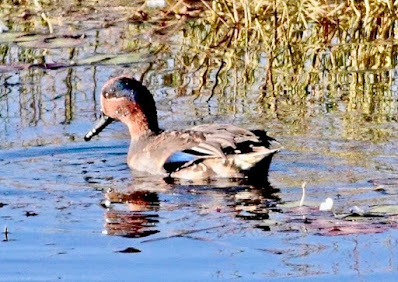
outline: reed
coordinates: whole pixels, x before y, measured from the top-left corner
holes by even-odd
[[[273,88],[278,81],[273,76],[287,75],[295,77],[294,81],[298,82],[311,80],[311,74],[326,71],[334,73],[382,70],[391,70],[396,63],[396,59],[398,36],[398,19],[395,12],[398,8],[398,2],[377,0],[357,1],[322,1],[304,0],[298,1],[264,0],[255,1],[239,0],[221,0],[207,1],[201,0],[203,12],[192,22],[186,26],[188,36],[187,41],[199,51],[203,53],[222,56],[231,52],[243,62],[246,68],[258,65],[259,57],[265,54],[268,62],[267,71],[267,78]],[[179,5],[184,5],[185,1],[176,1],[172,7],[178,12]],[[307,77],[297,77],[304,69]]]
[[[347,76],[351,84],[355,85],[359,77],[364,73],[373,75],[373,81],[377,81],[380,76],[389,76],[388,72],[397,65],[398,18],[395,12],[398,8],[398,1],[373,0],[359,1],[328,1],[302,0],[298,1],[266,0],[251,1],[245,0],[218,0],[202,1],[175,1],[170,4],[171,9],[166,14],[169,20],[173,20],[172,15],[187,21],[184,27],[184,40],[180,54],[189,53],[201,58],[195,67],[202,66],[204,73],[209,73],[209,68],[216,71],[223,61],[225,72],[237,67],[244,70],[244,79],[249,83],[254,81],[253,72],[259,66],[263,68],[266,82],[264,87],[267,91],[276,92],[292,89],[307,89],[309,85],[328,83],[332,91],[340,88],[336,78]],[[195,9],[200,11],[193,19],[189,17]],[[211,68],[205,62],[212,64]]]
[[[120,6],[110,6],[106,1],[86,1],[82,8],[80,0],[72,3],[66,14],[63,1],[18,1],[4,0],[0,14],[17,31],[48,31],[52,23],[55,34],[66,30],[66,23],[74,23],[76,18],[95,18],[73,28],[98,29],[98,34],[103,41],[98,40],[101,50],[116,50],[121,53],[129,52],[154,58],[148,65],[139,65],[143,80],[148,80],[152,71],[163,73],[163,81],[177,90],[179,95],[196,95],[202,99],[218,99],[219,103],[234,104],[239,99],[257,96],[259,112],[285,119],[293,127],[305,126],[307,120],[315,114],[317,105],[324,107],[322,111],[340,113],[343,106],[346,116],[344,127],[355,136],[354,129],[362,122],[370,121],[379,122],[394,119],[398,115],[395,67],[398,61],[398,19],[395,12],[398,8],[398,1],[380,0],[355,1],[351,0],[318,1],[312,0],[285,1],[279,0],[195,0],[168,0],[168,6],[160,9],[148,7],[143,0],[120,1]],[[29,58],[35,59],[49,50],[32,49],[28,55],[29,48],[17,48],[21,59],[30,63]],[[1,46],[0,54],[15,54],[6,46]],[[20,15],[27,9],[33,11],[23,22]],[[47,21],[42,20],[40,8],[47,13]],[[99,29],[97,23],[113,14]],[[173,59],[173,67],[167,66],[166,59]],[[112,44],[106,46],[108,38]],[[304,130],[298,127],[297,132]]]
[[[368,121],[381,122],[396,116],[398,93],[393,92],[394,72],[398,59],[398,18],[395,12],[398,8],[398,1],[371,0],[361,1],[328,1],[302,0],[298,1],[266,0],[251,1],[245,0],[218,0],[202,1],[171,1],[163,20],[171,25],[176,21],[184,22],[181,31],[182,40],[177,51],[170,51],[179,63],[177,74],[181,81],[175,85],[185,85],[184,77],[193,77],[193,93],[209,94],[211,99],[215,96],[245,96],[247,92],[256,92],[266,112],[285,111],[295,120],[300,120],[303,116],[312,115],[309,105],[318,104],[324,105],[328,112],[338,111],[342,101],[348,115],[344,125],[350,137],[355,138],[355,129],[359,123]],[[181,94],[187,94],[187,88],[181,86]]]

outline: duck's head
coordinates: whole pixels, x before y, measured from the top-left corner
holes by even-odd
[[[98,134],[108,125],[115,120],[120,121],[128,126],[132,138],[137,137],[146,132],[150,131],[155,132],[159,132],[156,107],[153,97],[149,90],[138,81],[129,76],[122,75],[111,79],[106,82],[101,91],[101,117],[97,124],[85,135],[84,139],[88,141],[94,136]]]

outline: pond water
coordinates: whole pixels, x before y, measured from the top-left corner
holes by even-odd
[[[361,280],[393,279],[398,273],[398,196],[398,122],[398,69],[387,70],[388,82],[381,81],[386,71],[370,75],[380,77],[365,87],[375,89],[384,88],[382,97],[352,96],[352,92],[344,92],[347,83],[339,95],[329,95],[328,89],[314,85],[306,95],[287,93],[259,101],[259,90],[264,82],[260,65],[254,72],[255,82],[243,86],[232,79],[220,83],[222,90],[213,92],[218,73],[212,68],[203,87],[195,73],[184,61],[189,55],[181,53],[186,43],[177,34],[168,42],[161,44],[146,33],[133,37],[140,27],[120,20],[129,12],[128,7],[99,5],[88,0],[85,7],[67,6],[51,7],[53,36],[45,36],[47,28],[33,8],[0,4],[2,20],[10,27],[10,32],[0,33],[0,224],[2,230],[0,280],[173,280],[256,280],[296,278],[333,280],[337,278]],[[169,183],[160,178],[130,171],[126,164],[129,137],[123,124],[114,123],[91,142],[85,143],[82,137],[92,126],[99,114],[98,94],[106,80],[123,72],[141,78],[155,96],[161,128],[180,128],[203,123],[230,123],[244,127],[265,129],[283,145],[284,149],[274,157],[269,174],[269,187],[255,187],[225,180],[202,183],[177,182]],[[328,196],[334,200],[333,212],[319,210],[319,206]],[[303,207],[299,205],[302,182],[306,182],[306,196]]]

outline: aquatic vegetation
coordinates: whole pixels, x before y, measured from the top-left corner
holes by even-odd
[[[173,1],[163,18],[165,27],[159,28],[157,23],[152,23],[150,38],[165,37],[168,31],[174,35],[179,22],[184,21],[184,25],[179,27],[182,39],[177,51],[172,52],[179,65],[175,84],[180,86],[182,93],[187,94],[187,87],[181,87],[190,82],[194,94],[207,91],[210,100],[215,94],[223,96],[245,96],[247,92],[256,92],[267,113],[275,111],[293,113],[299,120],[301,115],[311,115],[308,103],[325,104],[325,112],[338,112],[337,108],[343,104],[347,113],[345,125],[348,138],[356,138],[356,129],[358,122],[373,121],[377,123],[393,119],[397,112],[397,91],[392,89],[396,76],[393,71],[398,62],[398,20],[394,14],[398,7],[398,2],[374,0],[362,1],[293,1],[263,0],[257,1],[216,0],[212,1]],[[389,138],[384,133],[379,132],[381,139]]]
[[[0,34],[0,57],[2,64],[0,73],[29,70],[31,77],[41,74],[31,69],[75,68],[82,66],[120,65],[130,67],[132,72],[139,74],[141,80],[153,86],[154,72],[161,76],[165,86],[176,89],[178,96],[194,95],[206,101],[214,99],[227,112],[236,112],[239,99],[243,100],[249,97],[257,99],[256,109],[264,120],[277,119],[284,123],[290,132],[305,132],[314,115],[323,114],[340,115],[344,137],[348,139],[370,139],[380,141],[388,140],[393,133],[383,127],[357,126],[371,123],[377,125],[396,120],[398,88],[395,69],[398,59],[398,21],[395,15],[398,5],[397,1],[368,0],[364,1],[296,1],[266,0],[252,1],[236,0],[190,1],[168,1],[168,5],[162,8],[148,6],[145,1],[119,1],[110,5],[105,1],[70,1],[7,1],[2,1],[0,15],[10,32]]]
[[[211,7],[205,4],[204,13],[194,24],[187,24],[187,39],[195,51],[206,50],[209,57],[226,57],[226,69],[233,69],[235,64],[244,68],[247,82],[254,82],[253,73],[256,67],[261,66],[265,72],[264,77],[266,81],[265,89],[271,88],[274,92],[288,91],[309,92],[308,87],[318,85],[330,88],[328,92],[335,92],[341,87],[339,82],[344,79],[349,81],[351,89],[361,85],[369,73],[374,80],[382,82],[385,76],[392,78],[388,72],[396,65],[397,57],[398,22],[394,12],[398,7],[398,3],[379,1],[274,1],[224,1],[212,1]],[[265,63],[260,61],[265,57]]]
[[[139,25],[133,18],[130,32],[135,39],[125,47],[129,50],[136,50],[142,48],[142,42],[136,34],[141,34],[143,39],[150,38],[153,46],[158,44],[157,48],[173,54],[178,65],[173,81],[181,94],[198,93],[210,95],[209,100],[216,94],[223,96],[245,96],[247,92],[256,92],[268,112],[277,109],[291,112],[291,104],[323,103],[327,112],[336,111],[339,101],[343,101],[347,112],[351,114],[347,121],[355,117],[356,121],[346,125],[348,129],[356,124],[359,112],[364,120],[379,121],[394,118],[397,112],[396,91],[392,91],[392,85],[396,79],[393,71],[398,62],[398,21],[394,13],[398,6],[398,2],[373,0],[365,1],[276,1],[264,0],[256,1],[216,0],[213,1],[175,1],[164,9],[160,28],[159,21],[146,22]],[[178,38],[181,43],[177,46],[170,46],[170,40],[175,44]],[[146,10],[147,17],[152,18],[151,14],[155,10]],[[185,88],[189,81],[191,88]]]

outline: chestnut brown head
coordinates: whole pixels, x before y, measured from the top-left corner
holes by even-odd
[[[114,120],[122,121],[124,123],[128,126],[133,136],[147,130],[155,132],[159,131],[155,102],[152,95],[147,88],[138,81],[131,77],[123,75],[111,79],[106,82],[101,91],[101,99],[102,117],[94,128],[85,136],[85,140],[88,141],[94,136],[98,134],[109,124]]]

